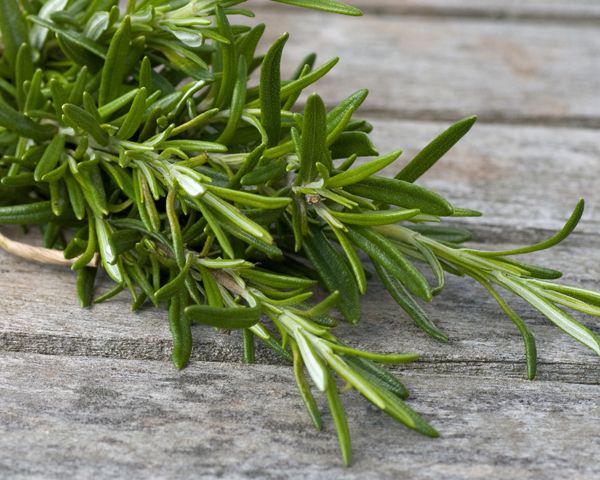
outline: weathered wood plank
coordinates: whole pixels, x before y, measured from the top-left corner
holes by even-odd
[[[125,295],[90,310],[79,309],[74,294],[74,278],[71,272],[52,268],[47,269],[1,254],[3,269],[0,278],[0,350],[33,352],[57,355],[82,355],[124,358],[167,359],[170,351],[170,337],[165,312],[150,308],[134,315],[129,310],[129,301]],[[449,279],[446,290],[426,307],[432,318],[451,336],[450,344],[439,344],[420,332],[388,296],[381,286],[373,282],[363,304],[364,318],[359,327],[341,326],[337,335],[354,345],[384,352],[421,352],[429,370],[483,372],[497,369],[510,375],[524,376],[522,342],[512,324],[504,318],[498,308],[482,289],[465,279]],[[538,341],[541,378],[556,378],[583,383],[600,382],[600,360],[593,354],[527,308],[522,311],[524,320],[531,325]],[[239,361],[242,356],[239,334],[224,335],[200,326],[193,331],[196,339],[193,360]],[[558,255],[550,254],[542,257],[547,265],[551,258],[560,267],[568,263],[581,266],[583,277],[571,276],[571,280],[598,288],[597,280],[600,276],[600,261],[585,266],[573,260],[575,252],[568,248]],[[278,363],[280,359],[263,350],[259,361]],[[588,319],[587,323],[598,331],[598,322]],[[588,248],[582,253],[592,255]]]
[[[527,235],[528,230],[539,239],[548,234],[537,230],[560,228],[580,197],[587,200],[586,211],[578,231],[593,233],[600,231],[600,198],[599,181],[596,173],[600,156],[600,143],[597,130],[556,128],[532,126],[510,126],[494,124],[477,123],[468,134],[422,179],[423,183],[441,192],[458,205],[481,210],[486,216],[467,222],[473,225],[487,225],[492,229],[506,227],[494,235],[499,241],[525,241],[533,238],[519,239],[517,235]],[[391,119],[381,120],[368,118],[374,125],[373,138],[380,151],[386,152],[401,148],[405,150],[398,162],[385,170],[392,175],[413,157],[422,148],[451,123],[405,122]]]
[[[584,194],[592,200],[581,229],[584,234],[577,234],[556,250],[537,255],[537,261],[567,272],[567,282],[599,288],[600,258],[598,240],[598,193],[593,176],[585,174],[593,170],[600,148],[594,131],[577,129],[521,128],[479,124],[426,178],[426,183],[448,195],[460,206],[482,209],[488,216],[469,223],[477,225],[476,240],[490,248],[535,241],[550,235],[550,231],[560,227],[577,197]],[[44,268],[0,254],[0,349],[55,354],[108,356],[126,358],[167,359],[170,348],[170,338],[164,312],[148,310],[138,314],[130,314],[128,299],[124,296],[90,310],[80,310],[74,296],[74,278],[71,272],[52,268]],[[415,350],[425,355],[425,365],[435,371],[476,372],[497,371],[510,375],[523,375],[522,343],[519,336],[482,289],[471,290],[472,281],[454,278],[449,283],[447,291],[428,307],[432,317],[451,335],[450,345],[438,345],[419,332],[378,285],[373,285],[365,300],[365,320],[357,331],[347,327],[340,335],[357,345],[383,351]],[[539,342],[542,378],[563,378],[570,381],[599,382],[598,358],[527,309],[524,316],[533,326]],[[375,134],[382,151],[405,146],[407,159],[445,126],[440,123],[376,122]],[[238,335],[225,336],[206,329],[196,329],[195,359],[217,361],[237,361],[242,357]],[[261,361],[279,360],[263,351]],[[589,324],[597,329],[598,322],[589,319]]]
[[[271,41],[286,30],[292,34],[284,56],[288,74],[309,51],[318,51],[322,60],[337,56],[341,57],[340,63],[316,88],[330,104],[359,88],[370,88],[371,96],[364,106],[368,110],[409,119],[448,119],[477,113],[485,121],[594,126],[600,125],[600,100],[597,93],[600,88],[600,36],[595,25],[542,25],[520,22],[496,22],[492,20],[448,18],[441,19],[394,16],[369,16],[361,18],[338,16],[327,16],[327,28],[314,28],[325,20],[322,13],[296,10],[293,15],[265,9],[256,19],[269,25],[267,37]]]
[[[167,363],[26,355],[2,355],[0,359],[0,390],[3,404],[0,413],[0,475],[4,478],[186,478],[271,479],[294,478],[357,478],[472,479],[595,478],[600,475],[600,465],[594,461],[599,447],[597,429],[600,419],[599,386],[462,377],[409,373],[403,377],[413,394],[410,403],[443,433],[436,441],[414,434],[374,409],[355,393],[343,394],[354,438],[355,460],[352,469],[341,469],[330,416],[325,414],[326,430],[320,434],[312,429],[298,397],[289,367],[197,363],[178,374]]]
[[[517,0],[376,0],[351,0],[349,3],[358,7],[368,14],[385,14],[470,17],[480,18],[511,19],[570,22],[594,22],[600,17],[600,5],[593,0],[529,0],[525,2]],[[275,4],[269,0],[257,0],[253,2],[257,7],[273,9]]]

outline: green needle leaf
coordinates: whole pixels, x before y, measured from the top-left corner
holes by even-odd
[[[413,320],[418,327],[433,338],[442,342],[447,342],[449,337],[434,324],[416,301],[412,297],[402,283],[393,276],[381,265],[376,263],[374,265],[377,273],[383,284],[389,293],[396,302]]]
[[[352,169],[347,170],[330,178],[326,185],[330,188],[337,188],[357,183],[370,177],[392,163],[403,153],[400,149],[387,155],[383,156]]]
[[[336,352],[348,355],[365,358],[379,363],[394,364],[414,362],[419,359],[419,355],[415,354],[379,354],[371,352],[368,352],[352,348],[336,343],[328,342],[329,346]]]
[[[226,127],[218,138],[216,143],[226,144],[230,143],[241,119],[246,101],[248,69],[246,59],[243,55],[240,56],[237,71],[236,80],[233,91],[230,112]]]
[[[366,157],[375,156],[379,154],[371,139],[367,133],[360,131],[348,131],[341,133],[336,141],[330,145],[332,154],[332,158],[336,159],[347,158],[355,155],[358,157]]]
[[[364,295],[367,289],[367,281],[365,271],[362,265],[362,263],[356,251],[351,243],[340,229],[333,227],[331,228],[336,236],[337,240],[344,252],[354,274],[357,285],[361,294]]]
[[[539,311],[552,322],[568,334],[592,350],[600,356],[600,339],[592,332],[565,312],[540,296],[533,290],[521,282],[498,273],[497,278],[499,283],[522,298]]]
[[[15,110],[10,106],[0,96],[0,126],[21,136],[32,139],[38,142],[42,142],[51,138],[56,132],[56,128],[51,125],[41,125]]]
[[[402,399],[405,399],[409,397],[409,393],[405,386],[392,374],[386,369],[367,359],[358,357],[346,356],[345,361],[355,370],[367,380],[381,389],[386,390]]]
[[[346,466],[350,466],[352,459],[352,449],[348,425],[345,411],[337,390],[337,388],[333,376],[329,372],[329,386],[326,391],[326,394],[329,406],[337,432],[339,445],[343,461]]]
[[[340,212],[332,210],[330,212],[332,216],[346,224],[350,225],[367,226],[376,226],[394,224],[404,220],[410,219],[420,213],[420,210],[416,209],[398,209],[396,210],[389,210],[373,211],[366,213],[352,213]]]
[[[315,69],[298,79],[285,84],[281,88],[281,100],[286,100],[290,97],[297,95],[303,90],[323,77],[333,69],[335,65],[339,62],[339,58],[333,58],[321,66]],[[260,99],[247,103],[246,108],[255,108],[261,106]]]
[[[527,282],[546,291],[554,291],[600,308],[600,293],[585,289],[559,284],[536,280],[530,280]]]
[[[310,390],[310,387],[304,374],[303,363],[299,350],[296,344],[292,342],[294,373],[297,384],[311,420],[317,429],[318,430],[322,430],[322,422],[318,407],[314,398]]]
[[[93,298],[94,294],[94,289],[96,278],[97,268],[84,267],[79,270],[77,276],[77,293],[80,304],[82,308],[89,308],[94,302]]]
[[[291,203],[291,199],[288,197],[268,197],[228,188],[224,188],[211,185],[207,185],[207,189],[223,199],[236,202],[245,205],[265,209],[279,209],[285,207]]]
[[[50,221],[54,217],[49,201],[44,201],[21,205],[11,206],[0,206],[0,224],[12,224],[21,225],[43,223]]]
[[[264,270],[254,268],[240,271],[240,275],[244,278],[249,279],[268,286],[276,288],[308,288],[316,285],[318,283],[314,280],[304,278],[297,276],[290,276],[272,273]]]
[[[189,254],[184,268],[170,281],[154,293],[154,300],[158,303],[173,297],[179,294],[185,286],[186,279],[193,264],[194,258],[192,254]]]
[[[267,133],[269,145],[269,147],[275,146],[279,141],[281,133],[281,79],[280,66],[283,49],[289,37],[290,36],[286,33],[275,42],[266,54],[261,67],[260,90],[260,102],[262,114],[262,123]]]
[[[131,107],[116,136],[121,139],[128,139],[133,136],[143,121],[143,114],[146,108],[147,94],[146,88],[140,88],[137,92]]]
[[[330,145],[337,141],[347,127],[351,120],[353,115],[367,98],[369,90],[361,89],[344,100],[330,112],[327,114],[327,129],[328,133],[327,140],[327,144]]]
[[[431,300],[432,296],[431,289],[427,281],[424,277],[412,264],[391,242],[381,235],[369,229],[361,227],[353,227],[348,229],[347,234],[351,241],[365,252],[372,260],[375,266],[379,265],[389,271],[391,275],[403,284],[407,289],[420,298],[427,301]]]
[[[185,316],[190,322],[199,324],[208,325],[229,330],[238,329],[249,328],[255,325],[260,319],[261,311],[259,306],[253,307],[241,307],[237,308],[233,307],[215,307],[204,305],[192,305],[185,308]]]
[[[524,341],[527,365],[528,378],[531,380],[535,379],[537,368],[537,353],[535,339],[521,318],[506,302],[495,289],[491,286],[489,282],[481,278],[475,277],[488,291],[497,302],[504,312],[514,323],[522,336]]]
[[[39,17],[33,16],[29,16],[28,19],[35,23],[56,33],[60,43],[61,37],[75,45],[94,54],[98,57],[104,59],[107,55],[105,50],[94,41],[80,33],[62,28],[52,22],[47,21]],[[86,57],[82,64],[91,63],[95,63],[99,58],[95,58],[90,62]],[[63,48],[67,49],[68,47],[63,44]],[[69,50],[70,54],[75,52]]]
[[[171,298],[168,312],[169,316],[170,330],[172,335],[173,341],[172,360],[176,368],[180,370],[186,366],[191,355],[192,347],[192,335],[189,320],[184,312],[185,301],[182,293]]]
[[[121,283],[123,280],[123,274],[117,260],[115,247],[112,241],[110,228],[102,218],[96,218],[96,229],[98,240],[98,244],[103,266],[108,275],[117,283]]]
[[[45,150],[34,171],[34,178],[37,182],[41,181],[42,177],[53,170],[60,159],[63,153],[65,145],[65,135],[60,134],[55,136]]]
[[[102,128],[98,121],[94,116],[78,106],[70,104],[65,104],[62,108],[65,118],[73,128],[80,129],[92,136],[96,142],[103,146],[109,145],[110,137]]]
[[[539,243],[524,247],[502,251],[485,252],[465,249],[466,252],[473,253],[479,256],[486,257],[493,257],[517,255],[535,252],[553,247],[561,242],[571,234],[576,227],[582,217],[585,205],[584,200],[580,199],[570,217],[562,229],[556,234],[550,238]]]
[[[226,15],[222,7],[217,4],[216,13],[216,19],[219,32],[229,43],[219,42],[218,47],[221,56],[220,61],[222,67],[221,78],[218,90],[218,94],[215,100],[215,107],[222,108],[228,104],[231,99],[236,81],[236,73],[239,65],[232,30]],[[244,100],[240,101],[243,105]]]
[[[129,54],[131,38],[131,23],[130,18],[126,16],[119,27],[111,41],[102,73],[98,101],[99,105],[103,106],[118,96],[124,78],[126,74],[127,62],[127,55]]]
[[[359,299],[359,290],[350,267],[344,259],[331,245],[325,236],[320,230],[312,229],[311,231],[312,235],[305,236],[303,240],[303,248],[311,262],[317,270],[329,292],[343,292],[343,296],[338,304],[338,308],[347,320],[352,323],[357,323],[361,315]]]
[[[2,0],[0,3],[0,30],[2,33],[2,40],[4,48],[4,55],[7,59],[10,65],[15,66],[18,51],[22,44],[28,42],[28,26],[17,0]]]
[[[475,115],[461,120],[450,127],[431,142],[418,154],[414,157],[412,161],[403,168],[394,178],[409,182],[414,182],[430,169],[441,158],[469,131],[478,118]]]
[[[332,168],[331,157],[327,147],[326,131],[327,127],[326,114],[325,106],[322,100],[318,95],[314,94],[309,97],[305,106],[303,128],[301,137],[300,166],[298,177],[300,183],[308,183],[313,180],[316,173],[316,164],[321,163],[328,169]]]
[[[325,11],[335,13],[353,16],[362,16],[362,11],[355,7],[333,0],[271,0],[279,3],[306,8]]]
[[[316,350],[312,343],[308,341],[301,329],[299,329],[294,332],[294,338],[296,341],[304,363],[317,389],[323,392],[327,390],[329,386],[329,374],[327,366],[324,361]]]
[[[411,209],[420,209],[422,213],[441,216],[451,215],[453,211],[452,206],[442,197],[436,193],[417,185],[399,180],[374,176],[358,183],[345,187],[350,193],[384,203]]]
[[[255,222],[251,220],[236,208],[221,200],[216,196],[211,193],[207,193],[201,198],[205,203],[233,223],[240,229],[255,237],[264,241],[267,243],[273,243],[273,238],[269,232]]]

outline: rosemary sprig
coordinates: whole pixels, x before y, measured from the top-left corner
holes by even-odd
[[[134,311],[148,304],[167,309],[173,340],[173,362],[178,369],[187,365],[192,349],[192,323],[243,331],[244,360],[252,363],[256,338],[292,363],[296,380],[312,421],[318,429],[323,424],[312,391],[313,387],[325,394],[338,432],[343,461],[350,464],[351,451],[347,423],[337,382],[341,380],[398,421],[426,435],[437,436],[436,430],[405,404],[407,389],[380,364],[417,360],[415,355],[376,354],[348,347],[334,335],[338,311],[348,322],[357,323],[361,317],[360,297],[367,292],[368,267],[359,254],[362,250],[391,296],[424,332],[441,342],[449,340],[420,307],[443,289],[446,273],[470,276],[484,286],[524,336],[529,379],[536,375],[536,350],[533,336],[499,291],[517,295],[567,333],[600,355],[599,338],[563,309],[600,316],[600,294],[553,282],[561,273],[510,258],[556,245],[573,231],[584,210],[581,201],[563,230],[549,240],[527,247],[495,253],[463,248],[470,234],[442,223],[455,217],[476,216],[480,213],[454,206],[440,195],[414,183],[469,131],[476,119],[472,116],[456,123],[427,146],[392,179],[377,175],[401,156],[401,150],[380,156],[370,139],[371,124],[354,116],[368,94],[360,89],[329,110],[318,95],[309,96],[302,110],[296,105],[302,93],[330,71],[338,59],[316,66],[314,53],[302,61],[292,78],[282,79],[280,66],[288,36],[284,35],[262,56],[256,50],[265,28],[232,24],[235,15],[254,15],[241,7],[245,0],[130,0],[122,12],[116,1],[55,0],[41,1],[4,0],[0,5],[0,224],[38,225],[44,235],[44,250],[0,238],[0,247],[33,260],[71,266],[77,273],[77,291],[82,307],[106,301],[126,289],[131,294]],[[361,12],[337,1],[276,0],[281,3],[351,15]],[[96,297],[99,266],[115,284]],[[317,288],[328,290],[330,295],[317,304],[310,300]],[[432,285],[416,265],[429,266],[436,282]],[[374,157],[357,164],[358,157]]]

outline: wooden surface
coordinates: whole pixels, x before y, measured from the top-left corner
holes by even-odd
[[[284,14],[282,9],[266,9],[259,18],[268,25],[278,25],[268,30],[270,40],[287,30],[291,36],[285,55],[291,66],[302,59],[308,49],[318,51],[321,62],[338,55],[342,60],[318,89],[330,103],[339,100],[354,90],[367,87],[372,92],[363,109],[389,118],[453,120],[476,112],[482,120],[494,122],[598,127],[600,107],[598,64],[600,53],[600,40],[597,23],[564,22],[500,21],[492,18],[375,14],[364,17],[338,17],[327,21],[328,28],[314,28],[323,21],[321,13],[309,11]]]
[[[411,404],[443,433],[438,441],[418,437],[369,406],[357,394],[345,394],[355,446],[355,464],[349,471],[340,469],[335,438],[330,424],[322,434],[312,430],[295,389],[290,368],[262,350],[259,366],[242,366],[239,337],[196,328],[193,365],[179,374],[169,364],[170,340],[164,312],[149,310],[131,315],[125,296],[91,310],[79,310],[73,293],[74,279],[71,272],[53,268],[43,269],[0,253],[0,478],[324,478],[600,478],[600,464],[594,460],[600,448],[600,360],[529,309],[520,310],[536,335],[540,357],[539,380],[525,381],[522,342],[512,325],[478,286],[464,279],[449,279],[447,290],[426,309],[452,339],[446,346],[424,337],[374,283],[364,302],[365,320],[358,328],[343,327],[338,334],[354,345],[385,352],[418,351],[424,360],[398,371],[412,391]],[[343,61],[317,88],[331,105],[361,86],[372,90],[362,113],[376,124],[376,142],[382,151],[403,147],[406,160],[453,119],[477,112],[483,121],[424,180],[460,206],[484,210],[485,218],[466,221],[476,234],[476,243],[493,249],[543,238],[559,228],[580,195],[589,200],[585,216],[576,234],[556,250],[536,255],[536,261],[564,270],[567,282],[600,289],[600,134],[600,31],[593,20],[600,17],[596,1],[530,0],[526,2],[469,0],[364,0],[355,2],[369,13],[363,18],[326,17],[252,1],[259,7],[258,20],[268,22],[270,39],[288,29],[292,34],[284,57],[289,72],[306,51],[319,49],[321,61],[338,54]],[[586,319],[587,325],[600,332],[599,321]]]
[[[597,21],[600,16],[600,4],[595,0],[488,0],[354,0],[352,4],[362,9],[365,13],[381,15],[387,14],[400,15],[414,15],[440,17],[454,16],[464,18],[492,18],[498,20],[507,20],[556,21],[562,23],[566,21],[590,23]],[[253,4],[260,8],[267,9],[274,9],[278,7],[269,0],[251,0]]]
[[[286,368],[266,365],[246,366],[229,363],[195,363],[179,375],[165,362],[24,354],[0,355],[4,368],[0,372],[0,390],[3,405],[1,441],[3,478],[125,478],[129,479],[174,478],[276,479],[283,478],[334,479],[473,479],[484,478],[531,479],[550,478],[591,479],[600,474],[598,463],[593,461],[600,446],[597,426],[600,421],[596,386],[551,381],[534,383],[506,378],[412,372],[405,379],[420,410],[445,433],[437,440],[426,439],[391,422],[388,417],[365,404],[364,399],[354,394],[345,395],[356,452],[354,467],[345,470],[338,465],[335,435],[330,427],[320,434],[310,429],[293,380]]]

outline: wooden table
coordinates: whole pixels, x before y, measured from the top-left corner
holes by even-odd
[[[322,434],[311,429],[289,367],[262,353],[257,366],[242,365],[239,337],[197,328],[193,364],[179,374],[168,362],[170,343],[165,313],[151,310],[130,314],[126,297],[90,310],[79,310],[74,295],[74,278],[70,271],[40,267],[0,254],[0,478],[233,478],[364,478],[459,479],[600,478],[600,359],[527,308],[521,311],[537,336],[540,360],[538,381],[525,381],[522,342],[516,330],[481,289],[466,279],[449,279],[448,288],[427,310],[452,339],[448,345],[437,344],[421,334],[375,283],[364,302],[365,320],[358,329],[344,328],[339,334],[353,344],[385,352],[418,351],[424,359],[399,372],[412,391],[410,403],[443,433],[440,439],[432,440],[414,434],[371,407],[355,393],[344,394],[354,439],[355,461],[352,469],[341,468],[330,416]],[[321,61],[338,54],[342,62],[317,88],[331,104],[362,86],[372,91],[361,113],[376,125],[375,137],[382,151],[403,146],[406,160],[451,121],[476,112],[481,118],[471,133],[423,182],[447,195],[456,205],[483,210],[486,216],[471,223],[478,244],[494,249],[544,238],[560,227],[581,195],[588,200],[588,208],[578,231],[559,248],[535,256],[536,261],[562,269],[568,282],[600,289],[600,4],[594,0],[356,0],[367,13],[362,19],[331,16],[277,7],[255,0],[259,20],[268,23],[270,39],[287,29],[292,35],[284,56],[288,72],[307,51],[319,49]],[[584,319],[598,333],[598,320]]]

